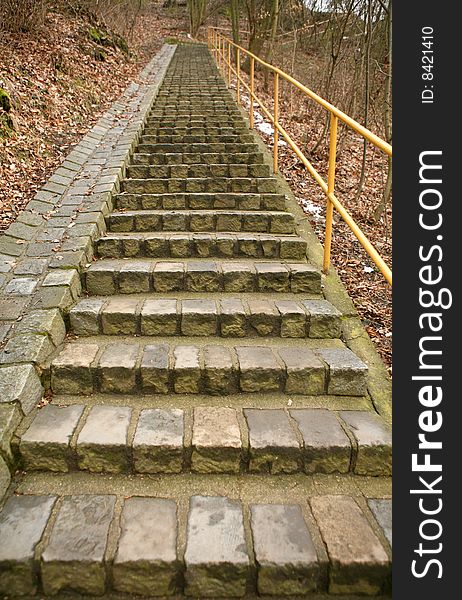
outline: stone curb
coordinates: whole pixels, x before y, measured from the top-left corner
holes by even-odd
[[[322,275],[323,293],[326,299],[343,313],[342,324],[342,330],[344,339],[348,347],[361,359],[369,366],[368,380],[368,392],[374,407],[387,423],[391,424],[392,418],[392,388],[391,379],[382,360],[359,318],[353,303],[335,268],[331,266],[329,276]],[[296,200],[295,196],[288,183],[279,172],[275,175],[277,182],[277,193],[285,194],[287,207],[295,217],[296,223],[296,232],[307,241],[307,255],[311,263],[322,272],[323,258],[323,247],[316,234],[310,224],[307,216]],[[266,164],[273,165],[273,155],[266,144],[255,130],[251,130],[253,141],[258,145]],[[239,107],[244,120],[249,124],[248,113]],[[229,92],[235,97],[234,89]]]
[[[38,364],[43,362],[64,339],[66,331],[63,318],[66,310],[75,302],[81,293],[80,271],[93,257],[93,242],[106,230],[104,216],[112,210],[112,195],[120,190],[120,182],[124,176],[130,156],[136,145],[176,47],[165,44],[160,51],[69,154],[43,187],[37,193],[17,219],[0,237],[0,342],[4,346],[0,354],[0,379],[2,390],[0,404],[0,493],[3,489],[4,462],[10,463],[9,439],[15,424],[36,405],[43,392]]]

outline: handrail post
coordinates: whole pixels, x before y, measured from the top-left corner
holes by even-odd
[[[273,128],[274,126],[273,141],[274,145],[273,152],[273,172],[277,174],[278,168],[278,147],[279,135],[278,126],[279,104],[279,75],[276,71],[274,74],[274,113]]]
[[[238,47],[236,50],[236,66],[237,80],[236,85],[237,89],[236,94],[237,103],[240,104],[240,50]]]
[[[250,128],[253,129],[254,127],[254,113],[253,109],[254,87],[254,58],[250,56],[250,105],[249,114]]]
[[[334,206],[329,197],[329,194],[334,194],[336,164],[337,142],[337,137],[338,117],[331,112],[330,127],[330,139],[329,158],[328,179],[326,215],[325,240],[324,247],[323,270],[324,274],[328,274],[330,265],[332,235],[333,215]]]
[[[231,85],[231,45],[228,41],[228,86],[230,89]]]
[[[223,40],[221,34],[219,34],[219,65],[220,71],[222,68],[222,58],[223,60],[222,52]]]

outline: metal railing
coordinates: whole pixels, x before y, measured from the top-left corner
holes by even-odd
[[[274,126],[273,172],[278,172],[278,149],[279,133],[282,136],[327,196],[323,270],[327,275],[330,265],[333,219],[333,212],[335,208],[366,251],[369,256],[390,285],[392,284],[392,271],[334,193],[337,149],[337,132],[339,120],[389,156],[392,156],[392,146],[286,73],[278,68],[266,62],[223,35],[218,28],[208,27],[208,46],[230,88],[233,73],[236,79],[236,98],[239,105],[241,101],[241,85],[250,95],[249,117],[250,127],[254,128],[254,101]],[[279,122],[279,82],[281,78],[293,85],[330,113],[330,138],[328,172],[327,182],[323,178],[306,157],[298,146]],[[272,72],[274,84],[273,91],[273,115],[255,93],[255,62]],[[241,76],[241,54],[249,57],[249,84]],[[231,48],[235,49],[232,53]]]

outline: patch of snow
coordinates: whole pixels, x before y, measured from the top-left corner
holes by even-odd
[[[266,122],[256,123],[257,128],[262,132],[267,135],[271,135],[275,132],[274,131],[273,127],[268,123]]]
[[[278,146],[285,146],[288,144],[283,140],[279,140],[278,142]]]
[[[302,206],[305,211],[311,213],[313,216],[315,220],[320,220],[322,217],[322,207],[319,205],[314,203],[309,200],[305,199],[300,199],[301,203]]]
[[[365,266],[364,265],[363,270],[365,273],[370,273],[374,272],[374,268],[373,268],[369,266]]]

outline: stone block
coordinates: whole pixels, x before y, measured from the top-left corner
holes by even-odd
[[[272,263],[256,263],[255,266],[257,274],[258,288],[260,292],[285,292],[289,291],[289,272],[285,265]]]
[[[175,262],[160,262],[155,265],[153,273],[153,283],[155,291],[163,293],[173,291],[180,291],[184,289],[184,264]]]
[[[118,279],[120,292],[126,294],[132,294],[136,293],[147,292],[150,290],[151,264],[147,262],[139,262],[131,261],[121,266]]]
[[[166,345],[145,345],[140,367],[142,388],[144,393],[158,393],[163,394],[168,393],[170,386],[169,363],[169,347]]]
[[[172,500],[138,497],[131,497],[125,501],[120,520],[120,526],[121,532],[112,570],[114,587],[116,591],[131,595],[136,594],[146,596],[162,596],[174,594],[177,590],[180,563],[177,558],[177,532],[176,503]]]
[[[28,414],[36,405],[42,397],[43,389],[41,382],[33,365],[27,364],[22,365],[16,365],[0,367],[0,379],[2,382],[0,397],[0,404],[14,404],[18,405],[24,414]]]
[[[366,518],[353,498],[348,496],[326,496],[311,497],[310,503],[328,553],[330,562],[329,589],[329,594],[355,594],[372,596],[380,594],[389,575],[390,567],[388,556]]]
[[[223,283],[224,291],[229,292],[248,292],[256,290],[256,272],[254,267],[246,263],[232,262],[230,263],[222,263]]]
[[[0,539],[9,542],[0,544],[0,593],[6,596],[22,596],[35,594],[38,585],[35,559],[34,555],[36,546],[40,541],[56,500],[55,496],[42,496],[21,495],[9,497],[0,514]]]
[[[100,317],[101,311],[106,301],[98,298],[89,298],[82,300],[72,308],[69,313],[70,323],[72,330],[78,335],[84,335],[88,336],[93,335],[98,335],[100,332]]]
[[[102,333],[106,335],[132,335],[137,333],[137,310],[139,303],[139,299],[127,298],[117,298],[111,298],[101,312],[101,321]]]
[[[50,309],[48,310],[41,310],[33,311],[26,315],[17,328],[16,331],[21,334],[33,334],[48,335],[55,346],[60,345],[64,339],[66,334],[66,328],[59,309]]]
[[[176,299],[149,299],[144,302],[141,312],[141,335],[171,336],[176,334],[178,326],[177,303]]]
[[[369,499],[368,502],[369,507],[374,515],[391,547],[392,547],[392,499]]]
[[[107,345],[102,354],[99,361],[100,387],[101,391],[105,393],[131,393],[135,391],[136,385],[136,367],[139,348],[137,344],[112,343]]]
[[[251,527],[254,544],[255,556],[258,567],[258,594],[273,596],[304,596],[308,593],[317,591],[322,572],[313,541],[302,514],[300,506],[294,505],[251,505]]]
[[[366,411],[341,411],[340,416],[347,425],[357,443],[356,458],[354,468],[355,473],[361,475],[384,476],[391,476],[392,472],[392,439],[391,430],[388,426],[378,414]]]
[[[321,409],[296,409],[290,411],[291,416],[296,421],[303,438],[304,448],[303,452],[305,471],[309,473],[319,472],[323,473],[348,472],[350,468],[351,456],[351,443],[335,414],[329,410]]]
[[[338,338],[341,334],[341,313],[330,303],[324,300],[303,300],[302,302],[309,314],[309,336],[312,338]]]
[[[280,324],[279,313],[272,302],[262,299],[248,299],[247,304],[249,311],[249,322],[251,331],[255,333],[259,336],[263,336],[278,335],[280,331]]]
[[[178,473],[182,471],[184,455],[183,443],[184,431],[184,415],[181,409],[146,409],[141,411],[137,426],[133,443],[133,459],[135,471],[141,473]]]
[[[204,388],[207,393],[215,395],[227,395],[237,391],[237,374],[236,374],[231,353],[228,348],[221,346],[206,346],[203,351],[204,359]]]
[[[274,303],[277,310],[279,311],[281,324],[280,325],[280,333],[281,337],[294,338],[305,338],[307,334],[306,319],[306,313],[297,302],[290,300],[276,300]]]
[[[186,279],[186,290],[194,292],[215,292],[220,290],[221,286],[221,275],[219,272],[217,263],[207,261],[201,262],[192,261],[187,264]]]
[[[287,414],[281,409],[245,409],[244,414],[246,418],[249,430],[250,460],[250,472],[270,473],[275,474],[296,472],[301,470],[301,458],[300,445],[294,430],[290,423]]]
[[[242,507],[240,503],[224,497],[209,497],[193,496],[190,501],[185,558],[185,593],[189,596],[215,598],[226,596],[237,597],[244,596],[250,572],[250,564],[244,532]]]
[[[194,346],[179,345],[175,347],[173,353],[174,357],[173,378],[174,389],[176,393],[199,393],[200,389],[201,373],[199,358],[199,349]]]
[[[278,349],[278,353],[285,365],[286,369],[286,376],[285,389],[286,393],[292,394],[321,395],[325,393],[325,381],[326,377],[325,368],[321,360],[308,348],[292,347]]]
[[[217,329],[217,309],[215,301],[204,299],[181,300],[181,334],[188,336],[212,336],[216,335]]]
[[[323,361],[327,363],[329,369],[327,389],[327,394],[360,396],[365,394],[367,389],[367,378],[368,368],[352,351],[346,348],[317,349],[317,353]]]
[[[106,406],[95,406],[92,407],[78,436],[76,450],[80,469],[96,472],[118,473],[127,471],[129,459],[127,445],[127,438],[132,409],[128,407]]]
[[[84,409],[82,405],[60,406],[49,404],[38,411],[31,425],[21,437],[19,448],[23,465],[28,470],[42,470],[60,472],[65,472],[69,470],[70,447],[70,440],[77,426]]]
[[[219,301],[220,323],[220,332],[223,337],[245,337],[247,332],[247,314],[243,302],[238,298],[224,298]]]
[[[271,348],[256,346],[245,347],[235,347],[239,363],[240,379],[239,381],[241,390],[245,392],[268,392],[280,390],[283,382],[283,371],[275,356]]]
[[[235,409],[223,407],[199,407],[194,409],[194,418],[192,440],[192,450],[191,467],[193,472],[202,473],[239,473],[241,459],[242,445],[239,426]]]
[[[103,496],[83,495],[65,497],[59,511],[48,542],[42,555],[41,570],[42,584],[46,595],[54,595],[63,590],[70,590],[81,594],[96,595],[104,594],[106,587],[106,579],[105,556],[109,527],[113,517],[116,496]]]

